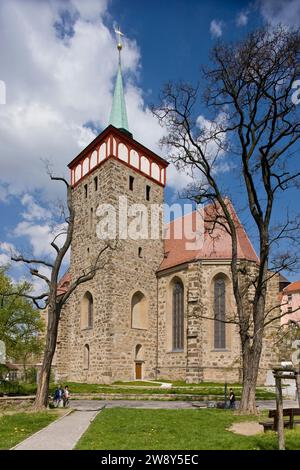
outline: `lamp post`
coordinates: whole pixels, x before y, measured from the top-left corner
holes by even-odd
[[[227,406],[227,381],[225,381],[224,388],[224,407],[226,410]]]

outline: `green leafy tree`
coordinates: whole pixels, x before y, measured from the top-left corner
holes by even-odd
[[[37,356],[41,353],[43,345],[42,333],[44,329],[44,323],[38,310],[33,307],[31,301],[17,294],[21,293],[25,294],[30,291],[30,285],[26,283],[13,284],[6,272],[6,268],[0,269],[0,340],[4,341],[6,348],[6,353],[7,357],[23,364],[25,374],[26,376],[26,366],[29,360]]]

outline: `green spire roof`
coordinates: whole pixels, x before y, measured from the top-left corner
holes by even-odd
[[[129,133],[127,114],[125,101],[123,89],[123,85],[121,65],[119,61],[117,77],[115,87],[112,105],[110,116],[109,123],[117,128],[127,130]]]

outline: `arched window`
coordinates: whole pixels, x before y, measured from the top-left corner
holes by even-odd
[[[214,349],[226,349],[226,324],[224,323],[225,319],[226,311],[225,312],[226,304],[226,291],[225,278],[222,276],[217,276],[214,281],[214,319],[215,317],[214,326]]]
[[[82,328],[92,328],[93,326],[93,298],[90,292],[86,292],[82,300]]]
[[[90,349],[88,344],[87,343],[84,347],[84,353],[83,368],[85,369],[89,369],[90,361]]]
[[[177,279],[173,287],[173,300],[172,307],[173,329],[173,350],[183,350],[184,344],[184,288],[182,282]]]
[[[147,300],[144,294],[140,292],[136,292],[132,297],[131,306],[131,324],[132,328],[147,329],[148,325],[148,309]]]

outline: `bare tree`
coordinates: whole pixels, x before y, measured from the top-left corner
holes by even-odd
[[[39,295],[33,295],[22,292],[18,293],[27,298],[31,299],[35,306],[40,309],[47,308],[48,320],[46,333],[44,354],[38,382],[37,392],[34,405],[36,409],[42,409],[48,405],[49,385],[52,362],[56,347],[59,323],[62,309],[71,295],[79,285],[93,279],[97,271],[103,268],[106,263],[104,253],[111,247],[107,243],[100,249],[95,259],[90,266],[79,275],[76,279],[72,279],[70,283],[63,293],[58,290],[62,264],[71,245],[74,229],[75,211],[72,199],[73,195],[73,190],[71,186],[64,178],[49,175],[53,181],[60,181],[65,184],[67,192],[67,207],[68,213],[65,218],[66,228],[59,232],[54,238],[51,245],[55,253],[55,257],[53,261],[30,258],[23,256],[12,256],[12,261],[26,263],[29,267],[32,276],[44,281],[46,285],[45,292]],[[50,273],[49,277],[40,272],[42,266],[49,269]],[[63,243],[60,247],[58,239],[63,235],[65,238]]]
[[[171,159],[179,168],[183,168],[193,175],[195,183],[188,192],[188,196],[200,203],[214,204],[216,216],[208,217],[208,223],[218,224],[230,234],[232,249],[231,272],[237,311],[235,319],[239,330],[242,351],[243,391],[240,406],[242,412],[256,412],[255,395],[265,327],[281,316],[274,307],[266,310],[267,286],[273,276],[297,263],[297,255],[290,252],[273,261],[271,257],[275,247],[288,237],[290,242],[299,239],[299,221],[295,218],[288,218],[276,226],[274,209],[281,193],[299,184],[300,169],[296,159],[297,143],[300,137],[299,111],[292,99],[293,87],[299,73],[300,31],[290,31],[280,27],[271,30],[267,28],[253,32],[240,42],[232,44],[217,44],[212,51],[212,66],[203,72],[207,85],[204,95],[204,102],[210,114],[210,121],[197,118],[196,112],[199,89],[185,84],[168,84],[163,91],[160,104],[154,111],[160,122],[168,131],[162,142],[169,150]],[[224,156],[229,150],[231,155],[235,174],[240,176],[240,192],[245,198],[259,247],[259,261],[251,273],[246,263],[240,264],[238,257],[238,237],[239,223],[226,196],[220,169],[225,162]]]

